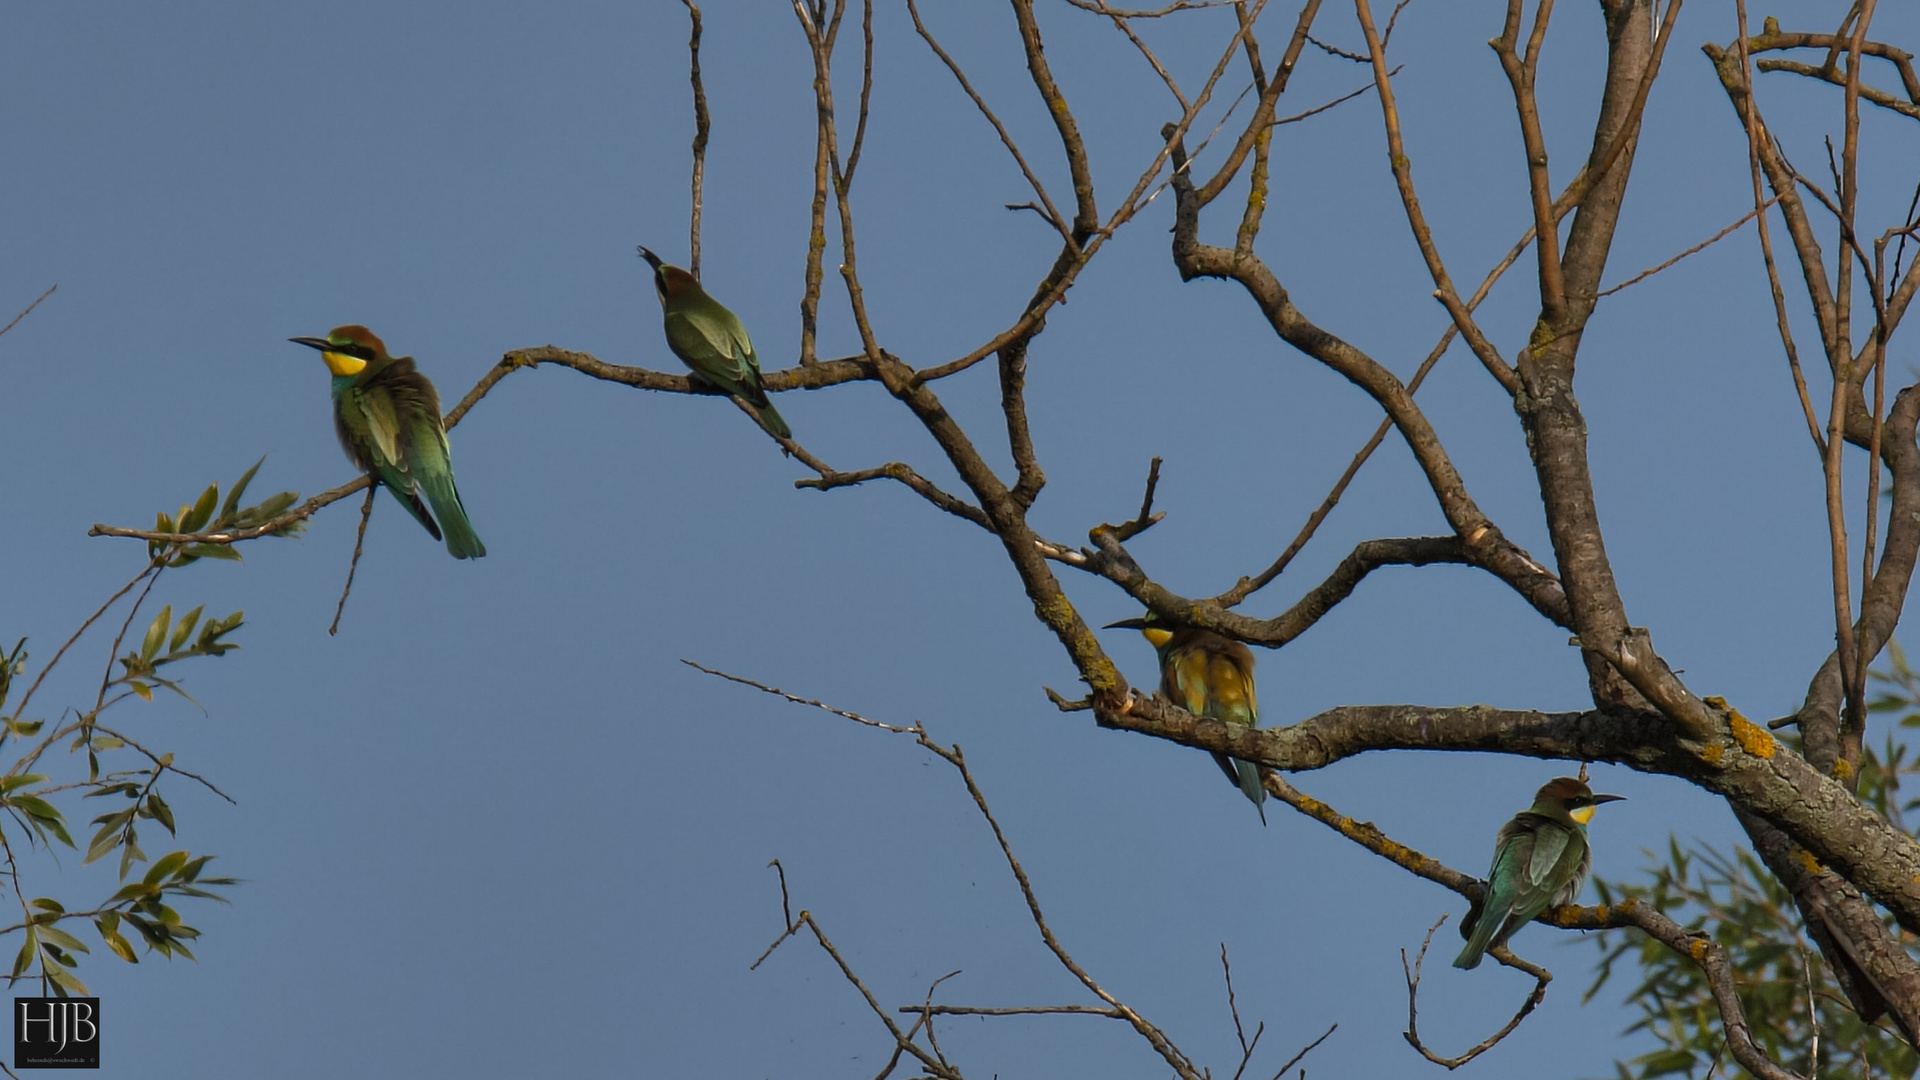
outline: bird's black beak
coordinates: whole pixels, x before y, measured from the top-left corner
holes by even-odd
[[[663,264],[663,261],[655,253],[643,246],[637,246],[637,250],[641,256],[646,260],[655,271],[658,271]]]
[[[1143,630],[1147,627],[1143,618],[1131,618],[1107,624],[1102,629],[1124,629]]]
[[[1616,801],[1625,801],[1626,797],[1624,796],[1609,794],[1595,794],[1590,797],[1593,805]]]
[[[323,338],[311,337],[291,337],[289,341],[307,346],[322,351],[336,351],[335,347],[330,342]]]

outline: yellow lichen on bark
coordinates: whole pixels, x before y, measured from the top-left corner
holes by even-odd
[[[1709,706],[1727,714],[1732,737],[1748,754],[1763,758],[1772,758],[1777,748],[1777,742],[1769,732],[1749,721],[1722,697],[1708,696],[1702,700]],[[1717,754],[1702,754],[1713,764],[1718,764]]]

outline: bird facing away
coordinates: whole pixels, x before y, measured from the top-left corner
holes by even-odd
[[[1252,728],[1258,726],[1256,697],[1253,678],[1254,657],[1245,645],[1203,628],[1162,626],[1152,614],[1109,624],[1106,628],[1138,629],[1155,648],[1161,667],[1161,693],[1190,713]],[[1263,824],[1266,794],[1256,764],[1217,753],[1212,755],[1229,780],[1256,806]]]
[[[1500,829],[1481,911],[1461,924],[1462,934],[1471,936],[1452,966],[1469,970],[1477,966],[1486,950],[1502,944],[1517,930],[1552,906],[1570,904],[1578,897],[1592,862],[1585,827],[1598,804],[1622,800],[1623,796],[1593,793],[1587,784],[1573,777],[1557,777],[1539,789],[1532,807],[1516,815]]]
[[[337,326],[326,338],[296,337],[288,340],[319,350],[332,376],[331,389],[336,430],[343,448],[355,465],[388,489],[436,540],[444,537],[448,551],[457,559],[484,557],[486,549],[469,522],[456,487],[437,392],[410,357],[391,357],[381,339],[362,325]]]
[[[769,400],[763,385],[759,362],[743,325],[736,315],[708,295],[691,272],[663,262],[656,254],[643,246],[637,249],[652,267],[655,289],[663,308],[665,334],[670,350],[701,379],[750,405],[767,429],[782,439],[791,439],[791,429]]]

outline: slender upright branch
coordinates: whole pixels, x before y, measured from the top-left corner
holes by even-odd
[[[1399,115],[1386,62],[1384,45],[1374,26],[1368,0],[1355,0],[1355,9],[1367,41],[1386,130],[1390,165],[1414,238],[1436,287],[1434,296],[1446,307],[1461,335],[1485,367],[1511,395],[1519,386],[1512,370],[1478,326],[1455,289],[1434,240],[1417,195],[1401,135]],[[1540,232],[1536,227],[1536,242],[1543,242]]]
[[[703,204],[704,163],[710,128],[710,115],[701,75],[699,56],[702,32],[702,20],[700,8],[691,0],[682,0],[689,12],[691,27],[689,44],[690,70],[696,131],[692,144],[689,272],[698,280],[701,272],[701,228]]]

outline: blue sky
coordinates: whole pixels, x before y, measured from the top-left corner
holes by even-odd
[[[940,999],[981,1006],[1087,1001],[1041,947],[996,849],[951,769],[907,742],[706,677],[677,662],[687,657],[962,744],[1064,943],[1101,981],[1223,1076],[1237,1063],[1217,962],[1230,949],[1242,1016],[1269,1028],[1250,1074],[1340,1023],[1307,1063],[1316,1076],[1408,1071],[1399,953],[1460,902],[1277,806],[1266,829],[1201,754],[1055,713],[1040,690],[1074,684],[993,540],[892,486],[795,492],[800,471],[724,401],[653,395],[548,368],[512,375],[452,435],[461,491],[490,557],[458,564],[382,495],[339,637],[325,633],[352,548],[356,501],[323,511],[303,538],[250,544],[244,566],[204,563],[163,578],[153,602],[248,612],[240,652],[184,673],[201,703],[126,704],[119,720],[231,792],[239,807],[169,781],[185,844],[246,881],[230,906],[193,909],[199,963],[91,957],[80,972],[104,1001],[108,1076],[839,1076],[877,1073],[889,1043],[823,955],[800,942],[746,970],[781,927],[772,858],[883,1003],[908,1004],[951,969]],[[8,501],[1,635],[27,635],[36,665],[142,562],[140,545],[84,535],[93,521],[140,525],[268,454],[255,490],[322,491],[353,475],[333,441],[323,366],[288,338],[364,321],[457,399],[506,349],[548,343],[673,372],[636,242],[685,261],[689,116],[683,7],[659,3],[9,5],[0,16],[3,314],[60,289],[0,342],[0,447]],[[1630,612],[1692,685],[1762,717],[1790,712],[1831,639],[1819,475],[1784,371],[1752,233],[1747,231],[1604,303],[1583,348],[1581,381],[1608,541]],[[1185,594],[1213,593],[1271,562],[1379,419],[1363,395],[1277,341],[1235,285],[1179,281],[1166,252],[1166,198],[1115,237],[1032,348],[1029,399],[1048,485],[1033,520],[1063,540],[1134,510],[1149,457],[1164,456],[1160,525],[1131,546],[1153,575]],[[963,354],[1011,322],[1055,251],[1016,167],[895,4],[880,5],[873,122],[854,197],[864,283],[882,343],[920,366]],[[1357,701],[1579,708],[1585,679],[1567,640],[1484,574],[1444,567],[1385,571],[1258,671],[1268,724]],[[714,123],[707,177],[704,282],[745,320],[768,368],[794,361],[813,138],[808,57],[789,8],[712,2],[703,58]],[[1377,107],[1366,97],[1278,133],[1263,253],[1309,315],[1408,376],[1445,325],[1391,189]],[[1490,49],[1502,6],[1414,3],[1393,42],[1410,158],[1453,276],[1471,287],[1529,221],[1511,97]],[[1710,235],[1749,207],[1744,139],[1697,43],[1732,39],[1730,4],[1689,5],[1651,103],[1610,284]],[[1483,873],[1494,831],[1558,767],[1525,759],[1376,754],[1295,779],[1306,790],[1465,871]],[[1043,3],[1049,57],[1087,134],[1106,212],[1152,157],[1171,102],[1121,36],[1091,15]],[[1612,992],[1581,1006],[1593,944],[1534,926],[1518,942],[1560,975],[1539,1014],[1462,1076],[1600,1075],[1637,1048]],[[1420,394],[1477,498],[1511,537],[1547,555],[1524,444],[1496,385],[1457,347]],[[1119,1024],[1080,1017],[949,1022],[941,1039],[970,1076],[1156,1071],[1162,1066]],[[1070,188],[1003,8],[929,2],[926,19],[1002,115],[1058,201]],[[1296,566],[1245,610],[1277,612],[1362,539],[1444,527],[1406,452],[1389,439]],[[925,433],[875,386],[855,385],[779,399],[802,443],[842,469],[901,459],[956,488]],[[1736,832],[1722,805],[1676,782],[1597,766],[1596,786],[1631,796],[1594,823],[1596,872],[1630,877],[1671,832],[1725,844]],[[1558,12],[1541,89],[1557,184],[1577,168],[1603,56],[1596,4]],[[1528,989],[1515,972],[1429,970],[1421,1029],[1441,1049],[1465,1047],[1505,1020]],[[1906,131],[1869,112],[1862,215],[1877,230],[1903,213],[1920,157]],[[1839,91],[1770,75],[1762,102],[1803,170],[1816,171]],[[1151,31],[1187,85],[1198,85],[1224,37],[1219,12]],[[78,904],[112,891],[112,869],[65,854],[30,871],[31,888]],[[1363,67],[1309,51],[1281,111],[1302,110],[1367,82]],[[941,385],[942,398],[984,445],[1001,429],[990,365]],[[96,633],[40,694],[47,716],[92,694],[110,642]],[[1510,352],[1533,321],[1524,265],[1483,309],[1490,337]],[[1136,613],[1113,587],[1065,578],[1090,622]],[[857,344],[830,272],[820,353],[844,356]],[[1149,647],[1116,631],[1109,647],[1136,683],[1154,682]],[[1788,28],[1831,29],[1844,4],[1773,6]],[[1875,37],[1912,47],[1920,16],[1887,4]],[[1330,4],[1321,35],[1359,48],[1351,10]],[[1292,13],[1275,10],[1263,37],[1276,55]]]

